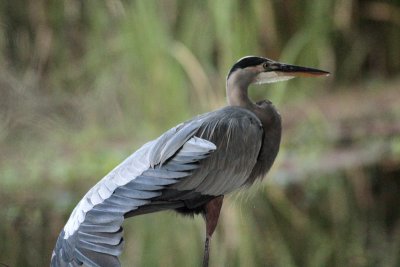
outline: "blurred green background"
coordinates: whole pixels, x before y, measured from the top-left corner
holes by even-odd
[[[251,88],[251,97],[257,100],[267,98],[274,102],[283,116],[284,131],[281,151],[267,179],[248,190],[231,195],[226,200],[212,245],[211,266],[280,266],[285,267],[316,266],[400,266],[400,2],[385,0],[289,0],[285,1],[239,0],[197,1],[193,0],[131,1],[112,0],[94,1],[2,0],[0,7],[0,262],[12,267],[47,266],[56,239],[74,206],[90,187],[143,143],[156,137],[171,127],[196,115],[225,105],[225,75],[235,61],[244,55],[259,55],[289,63],[319,68],[333,72],[329,78],[299,79],[274,85]],[[135,217],[124,223],[126,246],[121,259],[124,266],[199,266],[202,259],[204,225],[201,216],[191,220],[170,212]]]

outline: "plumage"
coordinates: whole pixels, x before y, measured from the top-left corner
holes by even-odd
[[[142,214],[172,209],[185,214],[203,213],[206,221],[206,239],[203,266],[208,266],[209,241],[217,224],[223,196],[239,188],[253,183],[256,179],[264,176],[274,161],[279,149],[281,130],[281,118],[270,101],[254,103],[247,98],[247,89],[249,84],[256,83],[275,76],[262,74],[271,71],[277,72],[277,62],[259,57],[245,57],[237,62],[229,73],[227,81],[227,94],[229,106],[196,117],[169,130],[155,140],[147,143],[130,156],[90,189],[73,211],[58,239],[51,260],[51,267],[87,265],[85,266],[120,266],[118,258],[123,248],[123,237],[122,224],[124,219]],[[307,69],[312,71],[313,75],[324,72],[313,69]],[[290,76],[295,72],[297,68],[290,68]]]

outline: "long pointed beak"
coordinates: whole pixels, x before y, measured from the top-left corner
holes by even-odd
[[[276,62],[270,66],[271,71],[275,71],[277,73],[281,74],[282,76],[303,77],[327,76],[330,74],[329,72],[313,68],[298,66],[285,64],[283,63]]]

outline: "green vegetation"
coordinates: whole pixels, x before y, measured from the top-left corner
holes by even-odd
[[[227,198],[212,246],[211,266],[278,266],[285,267],[316,266],[373,266],[394,267],[400,265],[400,129],[400,110],[394,102],[398,97],[400,62],[400,6],[398,1],[316,0],[294,1],[225,0],[211,1],[178,0],[148,1],[94,0],[34,1],[0,1],[0,219],[0,262],[12,267],[47,266],[56,239],[74,206],[91,186],[143,143],[156,137],[167,129],[195,115],[224,105],[225,75],[233,62],[244,55],[262,55],[281,61],[329,70],[334,74],[330,79],[300,79],[250,91],[254,99],[269,98],[279,107],[285,120],[282,150],[274,168],[265,181]],[[131,218],[125,224],[125,251],[121,258],[124,266],[198,266],[202,258],[204,227],[201,216],[192,220],[167,212]]]

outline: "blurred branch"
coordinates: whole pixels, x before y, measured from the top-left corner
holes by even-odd
[[[367,2],[364,7],[363,9],[363,13],[364,17],[373,20],[392,23],[397,26],[399,27],[400,25],[400,8],[393,4],[382,2]]]
[[[172,48],[172,55],[181,65],[189,77],[198,98],[201,108],[204,109],[209,106],[213,107],[217,107],[218,100],[216,95],[213,93],[212,86],[205,72],[200,63],[194,55],[183,43],[179,42],[175,42]]]
[[[279,170],[277,179],[301,179],[317,173],[327,173],[366,166],[389,160],[395,161],[400,167],[400,153],[392,148],[398,140],[394,138],[400,136],[400,111],[398,107],[398,99],[400,99],[400,94],[397,81],[387,86],[385,90],[369,90],[362,88],[345,93],[326,95],[312,100],[312,102],[305,101],[283,107],[282,115],[284,123],[284,143],[287,148],[284,152],[282,163]],[[307,155],[298,151],[293,143],[302,128],[311,129],[310,119],[316,111],[322,114],[324,125],[323,140],[313,139],[312,144],[314,148],[314,152]],[[317,135],[314,131],[313,136]]]

